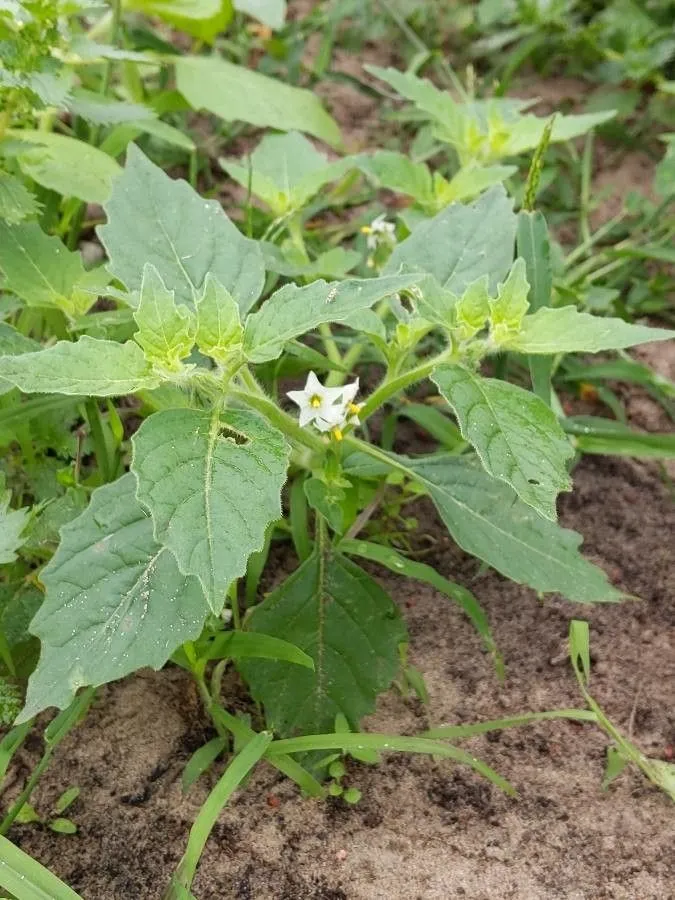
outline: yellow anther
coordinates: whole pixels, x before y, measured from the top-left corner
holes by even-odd
[[[362,404],[349,403],[347,407],[348,412],[352,415],[358,415],[362,407]]]
[[[313,408],[320,408],[322,404],[322,398],[318,395],[313,395],[310,399],[310,406]]]
[[[343,435],[342,430],[338,427],[334,427],[331,432],[336,441],[342,441],[343,439]]]

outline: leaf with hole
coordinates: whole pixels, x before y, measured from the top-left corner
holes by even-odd
[[[172,409],[156,413],[145,420],[133,438],[132,470],[138,482],[138,499],[152,514],[156,538],[174,554],[181,572],[198,577],[214,613],[222,611],[228,585],[245,573],[248,556],[264,547],[266,527],[281,515],[280,491],[286,479],[289,449],[282,435],[254,413],[231,410],[221,414],[192,409]]]

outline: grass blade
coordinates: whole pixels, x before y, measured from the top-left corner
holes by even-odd
[[[0,837],[0,886],[6,890],[12,892],[20,900],[83,900],[80,896],[47,869],[4,837]]]

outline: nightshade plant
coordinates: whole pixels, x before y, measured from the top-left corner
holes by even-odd
[[[51,706],[67,708],[80,688],[106,683],[147,665],[159,668],[171,657],[195,673],[203,686],[207,661],[234,658],[273,731],[283,736],[331,733],[337,714],[354,730],[398,672],[406,629],[389,596],[355,560],[364,558],[433,583],[461,603],[491,647],[490,633],[476,598],[423,565],[412,563],[392,548],[358,537],[362,515],[383,480],[431,498],[452,537],[462,548],[519,583],[586,603],[618,600],[622,595],[579,553],[580,536],[556,524],[556,496],[571,486],[568,468],[574,447],[544,400],[515,385],[478,373],[481,361],[506,350],[534,357],[577,351],[594,352],[672,337],[674,333],[580,313],[573,307],[529,309],[531,261],[513,256],[518,219],[502,187],[494,187],[470,206],[452,205],[423,224],[395,248],[381,275],[369,279],[287,284],[259,304],[266,276],[260,246],[237,231],[216,202],[203,200],[183,181],[173,181],[131,145],[123,173],[116,179],[99,235],[108,253],[112,296],[133,315],[132,337],[122,342],[86,335],[34,350],[16,336],[0,360],[0,380],[26,393],[101,398],[137,394],[151,412],[134,435],[130,472],[110,464],[107,483],[94,491],[87,509],[62,530],[60,547],[39,576],[47,592],[29,630],[41,640],[40,660],[30,679],[20,723]],[[379,386],[358,398],[343,364],[327,389],[310,373],[305,394],[290,393],[301,409],[299,421],[290,403],[265,391],[266,368],[299,339],[323,328],[319,341],[331,342],[330,323],[355,332],[352,350],[378,349],[387,370]],[[364,439],[361,428],[386,405],[423,379],[430,379],[456,416],[462,433],[453,452],[405,458]],[[290,474],[290,525],[300,560],[298,568],[260,603],[255,592],[271,538],[284,527],[281,495]],[[7,226],[18,244],[30,238],[29,225]],[[64,298],[78,296],[78,280],[65,280]],[[434,353],[420,351],[420,341],[436,334]],[[250,609],[241,617],[241,579]],[[231,629],[223,623],[226,608],[232,612]],[[67,255],[60,255],[61,272],[71,264]],[[308,505],[314,534],[307,535]]]

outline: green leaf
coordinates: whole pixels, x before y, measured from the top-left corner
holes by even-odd
[[[540,211],[529,212],[522,209],[518,215],[517,240],[517,254],[525,260],[527,281],[531,284],[528,297],[530,311],[534,312],[540,308],[550,306],[552,287],[552,274],[551,251],[546,220]],[[550,384],[552,365],[552,360],[532,357],[528,360],[534,392],[550,406],[551,394]]]
[[[25,336],[12,326],[4,322],[0,322],[0,357],[21,355],[25,353],[34,352],[41,349],[41,345],[37,341]],[[4,394],[13,389],[13,385],[5,380],[0,379],[0,395]],[[0,421],[0,428],[4,424]],[[0,418],[1,416],[4,411],[0,411]]]
[[[89,122],[103,126],[108,126],[136,122],[140,122],[145,119],[153,120],[157,118],[154,109],[142,104],[125,101],[119,101],[96,92],[79,89],[72,96],[67,105],[71,113],[81,117]]]
[[[282,131],[295,130],[310,134],[333,146],[340,147],[342,140],[338,126],[323,108],[316,95],[307,90],[294,87],[243,66],[238,66],[217,57],[182,56],[175,60],[177,88],[194,109],[205,109],[227,121],[240,120],[259,127],[275,128]]]
[[[452,178],[449,183],[437,173],[434,174],[434,182],[437,208],[452,202],[473,198],[487,189],[503,182],[517,171],[517,166],[484,166],[469,164],[462,167]]]
[[[270,635],[246,631],[228,631],[219,633],[210,644],[205,655],[199,658],[208,660],[219,659],[235,659],[254,658],[274,660],[301,666],[314,670],[314,660],[297,647],[289,642]]]
[[[45,601],[31,624],[31,632],[41,639],[42,647],[39,663],[29,682],[25,706],[19,721],[25,721],[49,706],[67,707],[80,687],[87,685],[97,686],[122,677],[146,665],[159,670],[177,646],[200,635],[208,608],[198,579],[181,575],[171,552],[154,541],[152,521],[135,498],[135,479],[128,473],[117,481],[94,491],[87,511],[62,529],[62,542],[53,558],[40,574],[47,591]]]
[[[176,300],[192,307],[203,291],[207,274],[211,273],[236,298],[242,312],[246,312],[260,296],[264,281],[264,268],[261,251],[255,242],[244,237],[227,217],[218,202],[204,200],[183,180],[173,180],[145,157],[135,145],[129,145],[125,170],[116,181],[110,201],[105,206],[108,223],[97,230],[110,258],[109,270],[132,292],[140,290],[143,270],[146,263],[154,265],[165,283],[175,292]]]
[[[508,126],[509,134],[507,141],[501,156],[514,156],[533,149],[538,146],[548,122],[548,118],[530,115],[520,117],[517,122]],[[553,124],[550,138],[551,142],[567,141],[584,134],[593,128],[615,117],[615,110],[575,115],[557,115]]]
[[[490,312],[490,319],[493,331],[497,338],[503,333],[518,329],[528,309],[529,304],[528,297],[530,287],[526,275],[526,264],[522,258],[518,258],[514,263],[505,282],[498,285],[497,298],[489,300]]]
[[[76,787],[71,787],[61,794],[57,800],[54,807],[55,812],[59,814],[65,812],[80,795],[80,788]]]
[[[27,218],[32,218],[39,213],[40,205],[35,197],[23,184],[19,179],[4,171],[0,171],[0,220],[4,220],[10,225],[17,224]]]
[[[123,344],[97,339],[84,335],[76,342],[61,341],[46,349],[17,356],[0,356],[0,379],[5,379],[26,393],[56,393],[72,395],[109,396],[119,396],[143,389],[152,389],[159,386],[160,380],[151,370],[140,348],[132,341]]]
[[[216,36],[226,30],[232,18],[233,10],[231,0],[128,0],[129,7],[136,9],[148,16],[156,16],[195,37],[211,43]]]
[[[575,436],[575,443],[578,449],[585,453],[608,455],[615,455],[648,458],[671,459],[675,458],[675,433],[645,433],[636,431],[614,420],[597,417],[567,417],[561,424],[567,433]]]
[[[420,753],[453,760],[469,766],[510,795],[516,794],[513,788],[506,780],[484,763],[460,748],[424,737],[381,734],[360,732],[347,734],[316,734],[273,741],[269,747],[266,756],[271,760],[276,760],[278,754],[305,753],[317,750],[326,750],[337,749],[354,756],[356,752],[365,750],[389,752]]]
[[[204,291],[197,303],[197,316],[198,320],[196,336],[196,342],[201,352],[211,357],[221,364],[225,364],[230,356],[240,350],[243,337],[243,329],[240,322],[239,307],[230,293],[220,284],[216,278],[209,274],[206,278]]]
[[[395,573],[430,585],[460,606],[482,638],[485,646],[492,656],[499,672],[503,672],[503,662],[491,632],[488,620],[478,601],[468,589],[443,577],[431,566],[407,558],[390,547],[360,540],[342,540],[339,545],[340,552],[350,555],[357,555],[383,565]]]
[[[409,418],[424,429],[447,450],[460,451],[467,446],[461,435],[460,431],[450,417],[432,406],[419,403],[404,403],[397,412],[398,416]]]
[[[562,719],[583,722],[597,722],[597,715],[590,710],[582,709],[567,708],[547,711],[521,714],[497,720],[492,720],[469,724],[451,725],[445,725],[433,728],[426,732],[424,736],[433,739],[448,739],[455,740],[472,737],[492,731],[515,727],[519,727],[543,721]]]
[[[286,0],[234,0],[234,7],[237,11],[245,13],[257,19],[264,24],[275,30],[281,29],[285,22],[287,7]]]
[[[396,274],[402,267],[432,275],[442,287],[460,296],[468,285],[485,275],[489,278],[490,289],[494,290],[510,269],[512,261],[517,219],[513,211],[513,205],[502,186],[491,188],[471,205],[454,204],[441,211],[433,218],[420,224],[409,237],[395,248],[384,270],[384,274]]]
[[[361,157],[359,164],[362,171],[371,176],[379,187],[406,194],[414,198],[421,206],[434,208],[435,204],[434,184],[430,170],[424,163],[414,161],[405,154],[392,151],[380,150],[370,156]]]
[[[24,900],[82,900],[82,898],[38,862],[4,837],[0,835],[0,886]]]
[[[455,412],[464,438],[473,445],[485,469],[490,475],[511,485],[521,499],[548,519],[556,520],[556,499],[559,492],[572,490],[566,464],[573,454],[573,449],[552,410],[537,396],[515,385],[497,379],[485,378],[459,364],[439,367],[432,376],[432,380]]]
[[[286,478],[289,449],[282,435],[253,413],[231,411],[221,414],[189,409],[160,411],[146,419],[132,439],[134,450],[132,469],[138,481],[138,498],[152,514],[157,539],[172,551],[182,572],[198,577],[214,613],[221,612],[227,587],[245,572],[248,556],[264,547],[266,526],[281,515],[280,492]]]
[[[200,747],[194,752],[185,766],[181,779],[182,790],[186,794],[190,788],[211,766],[222,752],[227,748],[228,742],[227,737],[216,737]]]
[[[315,672],[280,662],[242,662],[239,666],[255,698],[264,704],[269,726],[281,734],[310,733],[332,730],[336,714],[342,713],[354,728],[362,717],[373,711],[377,695],[389,686],[398,668],[398,644],[405,640],[405,628],[397,610],[388,596],[363,570],[329,547],[318,548],[284,583],[253,611],[249,621],[249,628],[290,641],[314,659]]]
[[[266,135],[243,164],[235,160],[221,159],[220,164],[229,175],[247,190],[250,179],[251,192],[266,203],[277,217],[287,214],[291,210],[301,209],[327,183],[341,178],[349,168],[353,168],[356,162],[348,157],[331,163],[324,154],[319,152],[309,140],[295,130],[285,135]]]
[[[530,354],[549,354],[575,352],[598,352],[611,349],[619,349],[639,344],[675,338],[675,331],[630,324],[620,319],[600,317],[581,312],[571,305],[558,308],[542,308],[533,314],[524,317],[519,333],[508,336],[503,343],[504,348]]]
[[[78,829],[76,825],[69,819],[62,817],[57,817],[49,822],[48,825],[49,829],[57,833],[64,834],[76,834]]]
[[[121,170],[116,161],[95,147],[77,139],[45,131],[29,130],[7,131],[22,143],[35,144],[34,148],[27,150],[22,149],[17,158],[20,167],[25,175],[31,178],[39,184],[66,197],[74,197],[86,202],[103,204],[108,200],[114,180]]]
[[[15,510],[10,509],[11,491],[4,491],[4,473],[0,477],[0,565],[12,563],[17,557],[16,551],[25,543],[26,538],[21,536],[29,520],[30,510],[26,508]]]
[[[154,266],[149,263],[144,267],[140,293],[140,303],[133,316],[139,328],[133,338],[143,350],[146,358],[151,364],[164,367],[171,372],[179,371],[182,359],[189,356],[195,342],[196,325],[194,316],[184,304],[176,305],[174,298],[174,291],[168,290]]]
[[[606,752],[606,757],[605,770],[602,782],[602,787],[605,791],[609,786],[623,771],[629,763],[629,759],[622,755],[619,749],[612,745],[608,745]]]
[[[284,286],[265,302],[260,310],[250,315],[246,321],[244,335],[244,352],[251,361],[257,363],[277,358],[282,352],[286,342],[315,328],[324,322],[343,322],[355,311],[368,308],[383,299],[415,284],[420,279],[413,275],[405,275],[363,279],[349,279],[340,283],[328,284],[322,280],[315,281],[310,285],[302,287],[292,284]]]
[[[461,548],[484,561],[515,582],[525,584],[542,593],[557,592],[577,602],[611,602],[620,600],[623,595],[609,584],[604,572],[584,559],[577,550],[582,540],[580,535],[545,519],[520,500],[511,488],[486,474],[470,461],[440,454],[423,460],[404,460],[406,466],[426,487],[452,537]]]
[[[56,307],[72,318],[85,314],[97,299],[96,288],[102,288],[108,280],[104,269],[89,273],[85,271],[80,253],[69,251],[58,238],[46,235],[37,223],[32,222],[11,226],[0,221],[0,266],[5,276],[3,289],[13,292],[29,306]]]
[[[343,505],[346,498],[345,491],[339,486],[333,483],[328,483],[319,477],[313,476],[306,480],[303,485],[304,490],[308,503],[324,517],[334,532],[341,533],[344,529],[344,514]]]

